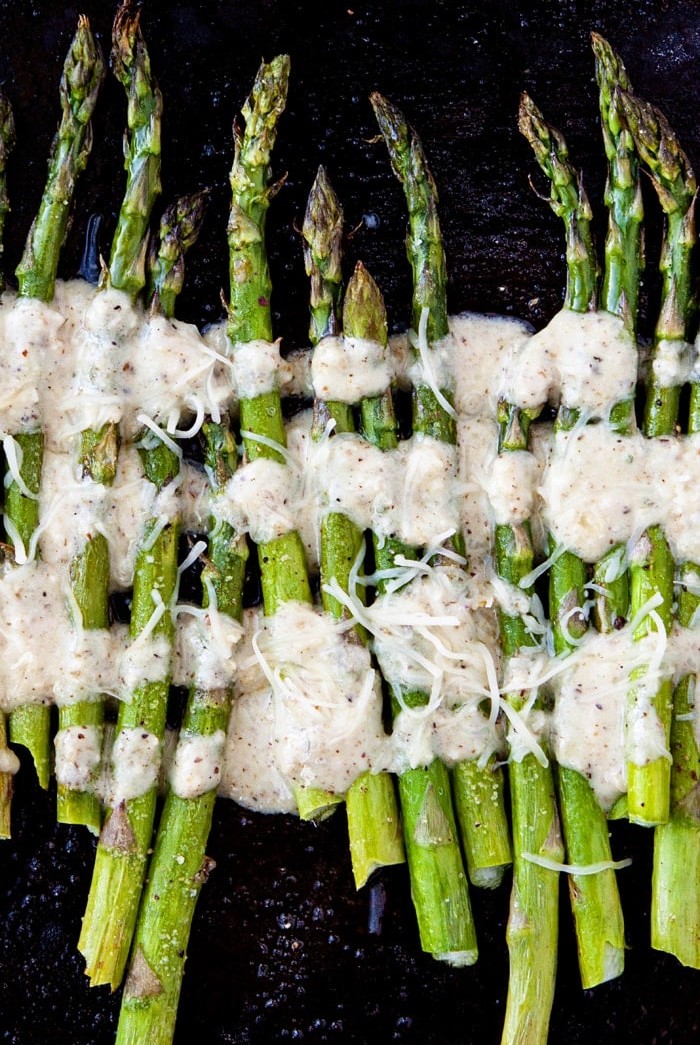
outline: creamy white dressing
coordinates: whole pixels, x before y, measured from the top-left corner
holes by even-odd
[[[696,347],[682,340],[661,339],[656,345],[651,365],[656,380],[661,387],[670,387],[679,386],[690,380],[696,361]]]
[[[176,634],[172,677],[175,685],[194,686],[202,690],[216,690],[229,688],[235,679],[237,665],[235,657],[235,649],[243,634],[243,627],[236,621],[212,607],[195,612],[194,608],[183,606],[180,610]]]
[[[629,542],[653,524],[662,525],[677,561],[700,561],[700,436],[645,439],[639,432],[629,436],[619,436],[602,424],[583,426],[569,433],[557,433],[542,484],[544,521],[559,543],[591,563],[600,558],[615,544]]]
[[[238,399],[249,399],[258,397],[280,387],[291,375],[291,367],[280,356],[280,343],[254,340],[250,342],[233,344],[231,351],[233,368],[233,377]]]
[[[369,651],[352,636],[345,626],[312,606],[293,602],[282,605],[275,615],[267,618],[251,612],[246,615],[246,636],[239,657],[240,669],[230,723],[223,790],[245,806],[285,812],[294,809],[294,789],[300,787],[313,787],[343,795],[356,776],[375,765],[384,737],[379,679],[371,664]]]
[[[314,348],[311,359],[311,377],[314,396],[325,401],[338,401],[352,404],[359,403],[363,398],[381,395],[390,385],[393,376],[391,360],[385,347],[374,341],[342,336],[324,336]]]
[[[113,809],[122,802],[143,796],[156,786],[160,769],[161,755],[161,741],[157,736],[141,728],[124,728],[117,733],[111,749],[111,774],[107,799],[108,806]]]
[[[348,516],[362,529],[371,529],[384,538],[393,536],[410,545],[430,547],[441,533],[458,528],[460,511],[456,448],[428,437],[416,436],[401,442],[396,450],[381,451],[359,435],[345,433],[323,439],[312,447],[307,460],[310,474],[302,486],[311,496],[311,502],[320,513],[339,512]]]
[[[75,791],[87,791],[92,787],[95,774],[100,764],[102,749],[102,732],[97,726],[69,726],[58,731],[54,739],[55,751],[55,776],[58,784]]]
[[[222,768],[225,751],[226,735],[222,729],[207,735],[195,735],[181,734],[169,770],[169,783],[172,790],[178,797],[185,799],[196,798],[219,787],[222,777]]]
[[[353,339],[325,338],[316,351],[282,359],[278,342],[230,346],[222,324],[201,335],[193,326],[146,315],[119,292],[60,283],[51,306],[3,295],[0,307],[0,430],[11,471],[20,465],[13,432],[45,431],[38,537],[0,575],[0,704],[6,711],[28,702],[70,702],[105,693],[124,700],[144,682],[165,679],[215,692],[236,691],[227,738],[182,736],[169,771],[170,785],[183,798],[215,788],[254,809],[294,811],[297,787],[316,787],[342,795],[362,771],[401,771],[440,758],[450,765],[503,752],[503,695],[513,689],[530,695],[519,715],[508,713],[509,758],[516,760],[551,746],[560,762],[585,774],[606,808],[625,788],[626,761],[642,764],[667,753],[662,729],[650,701],[660,678],[694,673],[700,652],[697,630],[675,628],[659,661],[653,638],[633,644],[627,628],[612,636],[588,635],[564,665],[539,648],[500,664],[495,609],[524,616],[537,642],[547,638],[540,605],[493,575],[493,525],[530,522],[541,557],[546,532],[591,563],[619,542],[632,548],[646,526],[662,524],[678,560],[700,561],[700,485],[698,437],[651,440],[613,435],[605,421],[613,404],[634,394],[638,355],[620,320],[604,313],[560,313],[539,335],[517,320],[468,314],[450,319],[450,334],[428,350],[423,316],[420,330],[383,346]],[[131,587],[136,551],[148,518],[162,525],[180,515],[186,528],[205,532],[212,517],[227,520],[258,543],[299,529],[312,563],[318,563],[320,521],[327,512],[343,512],[362,527],[426,550],[423,560],[399,567],[388,591],[366,608],[352,590],[345,604],[371,635],[371,651],[355,641],[350,630],[313,607],[291,603],[270,619],[248,612],[245,629],[212,607],[165,606],[177,622],[174,652],[163,637],[130,641],[125,627],[84,631],[70,587],[70,563],[90,536],[101,532],[109,542],[112,591]],[[259,396],[272,389],[353,403],[382,391],[392,382],[425,384],[451,392],[457,417],[457,447],[419,436],[403,441],[396,451],[381,452],[357,435],[327,433],[314,442],[309,411],[289,422],[286,463],[262,459],[242,464],[223,492],[212,497],[204,472],[184,462],[181,476],[161,493],[145,479],[133,440],[154,426],[175,441],[195,434],[205,416],[236,415],[236,395]],[[146,731],[126,730],[104,751],[98,792],[111,805],[149,790],[161,771],[161,742]],[[525,408],[560,403],[582,411],[582,424],[568,434],[533,425],[531,451],[499,454],[495,410],[502,396]],[[76,466],[79,431],[117,421],[123,439],[115,485],[105,488],[81,477]],[[92,786],[100,761],[100,731],[72,726],[55,737],[58,781],[79,790]],[[658,383],[671,385],[695,376],[696,354],[682,341],[662,343],[654,365]],[[427,706],[402,708],[390,737],[383,732],[379,683],[372,652],[398,696],[415,688],[428,694]],[[455,530],[466,536],[468,562],[432,567],[430,558]],[[557,699],[551,718],[533,706],[539,687],[548,687]],[[641,665],[646,669],[630,703],[628,675]],[[14,771],[14,753],[0,753],[0,770]]]
[[[501,394],[507,401],[524,408],[537,408],[548,402],[578,409],[590,418],[607,418],[613,404],[633,397],[637,378],[638,355],[636,345],[620,317],[602,311],[582,313],[564,309],[556,315],[545,328],[534,335],[507,361]]]

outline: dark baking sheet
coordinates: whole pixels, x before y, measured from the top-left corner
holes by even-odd
[[[276,331],[290,348],[305,343],[307,291],[297,230],[317,164],[325,164],[345,207],[347,272],[362,257],[385,292],[393,330],[406,326],[411,286],[403,252],[404,204],[381,144],[369,143],[376,131],[367,96],[377,88],[403,108],[422,136],[437,181],[450,271],[449,308],[510,313],[542,325],[561,304],[564,274],[560,225],[528,187],[534,164],[516,129],[517,94],[525,87],[568,138],[573,161],[584,168],[602,242],[601,198],[604,172],[588,33],[595,27],[621,50],[636,88],[664,109],[695,162],[700,162],[697,92],[700,10],[695,2],[451,3],[439,0],[391,0],[385,4],[251,0],[144,3],[143,27],[165,98],[163,200],[204,185],[212,189],[207,224],[192,257],[179,315],[202,324],[221,317],[220,291],[227,281],[225,234],[232,122],[251,84],[258,62],[284,50],[292,56],[292,84],[273,166],[288,177],[269,214]],[[493,894],[472,893],[482,956],[474,969],[453,972],[419,953],[404,870],[390,870],[358,896],[352,887],[343,812],[319,826],[252,814],[220,801],[209,847],[218,864],[202,894],[193,931],[176,1041],[224,1043],[400,1041],[442,1045],[499,1041],[507,979],[506,928],[508,884]],[[87,988],[75,947],[91,872],[94,841],[81,830],[53,824],[54,795],[40,793],[24,760],[14,808],[14,840],[0,851],[0,1040],[15,1045],[105,1045],[113,1040],[120,995]],[[563,895],[559,979],[552,1022],[551,1042],[687,1044],[699,1040],[700,976],[648,947],[651,834],[619,823],[612,830],[616,857],[633,856],[634,866],[620,874],[630,949],[624,978],[591,992],[580,991],[568,905]],[[13,270],[40,195],[48,149],[58,116],[56,90],[65,51],[80,11],[86,12],[106,51],[114,5],[96,0],[78,6],[41,0],[1,0],[0,5],[0,78],[15,107],[19,142],[12,160],[5,262]],[[99,105],[92,159],[78,189],[75,220],[60,272],[68,277],[77,271],[87,215],[101,212],[108,244],[123,185],[120,148],[125,109],[120,86],[108,80]],[[653,317],[658,220],[650,225],[647,294]]]

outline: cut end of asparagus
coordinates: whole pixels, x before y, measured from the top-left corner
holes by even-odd
[[[432,956],[436,961],[443,962],[455,968],[461,968],[470,966],[476,963],[478,959],[478,951],[475,949],[471,950],[439,953],[433,953]]]
[[[57,819],[59,823],[84,826],[94,835],[99,836],[102,822],[101,809],[99,801],[93,793],[78,791],[59,785],[57,792]]]
[[[364,886],[375,871],[383,867],[405,863],[405,855],[393,781],[387,773],[374,774],[364,773],[352,784],[346,795],[346,806],[352,865],[355,884],[358,890]]]
[[[48,790],[51,770],[50,725],[51,707],[38,704],[31,704],[13,710],[10,716],[10,742],[26,747],[30,753],[35,767],[39,784],[43,790]]]
[[[700,879],[700,823],[697,817],[689,818],[677,815],[668,825],[657,828],[655,833],[651,921],[651,944],[654,949],[673,954],[684,966],[700,969],[700,897],[697,884]]]
[[[295,791],[295,798],[300,819],[306,821],[321,822],[330,817],[343,802],[343,797],[316,788],[298,787]]]

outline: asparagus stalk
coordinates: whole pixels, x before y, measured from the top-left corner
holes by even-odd
[[[692,724],[696,674],[682,678],[674,690],[670,729],[670,750],[673,757],[670,779],[670,819],[655,828],[651,916],[651,946],[675,955],[685,965],[700,969],[700,811],[698,803],[699,755]],[[663,116],[651,107],[626,95],[622,102],[632,133],[639,138],[641,155],[649,169],[667,218],[666,235],[660,264],[663,280],[661,311],[655,336],[655,348],[664,337],[682,341],[688,332],[695,305],[690,279],[689,257],[695,241],[694,210],[695,179],[689,163]],[[645,410],[645,428],[649,435],[666,434],[666,428],[674,432],[679,389],[660,388],[651,374]],[[678,624],[682,627],[694,627],[700,599],[697,592],[698,565],[684,562],[678,569],[680,589],[677,599]],[[697,383],[691,383],[688,435],[700,432],[700,389]],[[668,587],[662,592],[667,599]]]
[[[416,909],[422,948],[437,958],[461,965],[471,964],[477,959],[477,946],[452,799],[450,774],[444,764],[436,758],[429,766],[410,769],[399,775],[399,794],[414,905]],[[420,330],[423,313],[427,308],[427,340],[429,346],[447,334],[446,269],[437,209],[437,190],[419,138],[394,105],[376,92],[370,98],[381,131],[387,146],[392,167],[404,189],[409,215],[407,254],[413,273],[412,318],[415,331]],[[440,398],[429,385],[419,384],[413,391],[413,431],[453,445],[457,441],[454,417],[443,404],[450,406],[450,389],[440,390]],[[403,692],[401,700],[412,706],[424,705],[429,698],[424,692]],[[454,551],[463,556],[465,546],[460,533],[451,538]],[[415,558],[417,549],[407,549]],[[389,556],[394,548],[390,544],[387,549]]]
[[[6,187],[6,171],[8,158],[15,144],[15,129],[13,112],[7,97],[0,90],[0,261],[2,261],[4,225],[6,216],[10,208]],[[0,838],[6,839],[11,837],[11,821],[10,817],[14,772],[18,767],[17,756],[8,748],[6,715],[0,710],[0,757],[5,767],[0,773]],[[0,293],[4,290],[5,280],[4,267],[0,264]]]
[[[86,961],[86,972],[93,986],[108,983],[114,988],[121,982],[135,925],[155,813],[156,786],[137,796],[123,798],[107,813],[98,845],[92,881],[78,946]],[[136,296],[146,283],[147,222],[159,188],[160,93],[151,75],[148,55],[140,29],[138,10],[130,2],[121,6],[114,23],[112,61],[118,78],[126,85],[129,97],[128,178],[107,277],[114,287]],[[157,519],[148,520],[136,561],[130,628],[134,641],[147,627],[152,635],[172,643],[173,625],[169,608],[176,589],[179,519],[172,519],[162,529]],[[160,739],[164,731],[169,682],[167,678],[138,686],[130,702],[119,705],[116,736],[127,737],[136,729]],[[140,452],[145,476],[161,491],[178,475],[180,458],[162,442],[145,439]],[[183,221],[182,248],[195,239],[202,208],[197,206],[179,216],[168,210],[162,219],[166,236],[175,217]],[[94,452],[99,433],[89,433],[83,440],[83,453]],[[117,431],[111,427],[103,438],[116,449]],[[160,605],[166,608],[152,625]]]
[[[532,146],[539,164],[551,181],[551,208],[564,220],[567,246],[567,285],[565,305],[574,311],[586,311],[596,307],[597,269],[591,230],[591,210],[580,180],[568,160],[566,144],[562,135],[547,124],[530,98],[522,96],[519,118],[520,129]],[[571,875],[569,892],[576,926],[580,973],[583,987],[590,988],[621,974],[624,967],[624,930],[621,906],[614,871],[608,868],[593,875]],[[557,774],[559,804],[569,861],[576,866],[611,861],[607,818],[587,780],[577,771],[561,766]],[[566,551],[551,564],[549,579],[549,605],[556,653],[568,653],[587,630],[588,624],[583,612],[571,613],[572,609],[583,606],[588,570],[584,562],[572,552]],[[580,410],[560,407],[554,431],[570,431],[579,420]]]
[[[342,276],[341,267],[342,209],[325,170],[320,167],[311,190],[302,231],[304,237],[306,270],[311,280],[311,309],[310,340],[314,346],[325,336],[339,333],[338,304]],[[363,886],[376,868],[404,862],[404,856],[394,784],[389,774],[365,772],[351,785],[345,797],[353,875],[358,888]],[[347,610],[328,591],[327,586],[334,577],[344,591],[348,591],[351,568],[364,544],[364,535],[361,529],[343,513],[331,512],[321,522],[320,561],[322,602],[325,610],[336,617],[347,617]],[[361,265],[348,284],[345,300],[344,323],[346,336],[370,339],[379,328],[381,345],[387,346],[386,314],[378,287]],[[336,423],[332,434],[356,431],[351,403],[315,399],[313,433],[318,438],[322,437],[329,419]],[[352,634],[358,643],[367,638],[359,625]]]
[[[271,284],[265,245],[265,222],[270,200],[280,186],[271,182],[269,163],[277,134],[278,122],[286,103],[290,63],[287,55],[280,55],[259,69],[250,95],[243,108],[244,128],[234,125],[235,149],[231,178],[232,200],[228,229],[230,272],[229,338],[234,344],[272,338],[270,303]],[[265,614],[272,615],[286,601],[312,602],[304,547],[298,532],[294,530],[257,546]],[[239,405],[242,437],[248,461],[261,457],[284,463],[282,455],[275,447],[286,448],[286,438],[279,387],[252,397],[241,397]],[[319,819],[331,813],[341,799],[316,789],[298,787],[295,792],[299,815],[305,819]]]
[[[624,64],[605,39],[597,33],[592,33],[592,40],[599,91],[599,105],[604,144],[608,165],[605,193],[605,202],[608,209],[608,229],[605,244],[605,260],[600,305],[609,312],[621,316],[633,336],[637,325],[640,276],[644,266],[642,231],[643,207],[637,152],[632,138],[623,119],[615,92],[618,86],[630,90],[630,84]],[[598,589],[594,610],[594,621],[599,631],[612,631],[626,619],[629,609],[629,576],[627,570],[621,571],[612,582],[607,580],[609,562],[622,551],[617,546],[594,567],[593,579]],[[634,401],[628,401],[613,405],[609,420],[610,427],[621,434],[631,434],[636,428]]]
[[[110,261],[102,282],[127,293],[135,301],[145,284],[144,258],[148,237],[148,221],[159,191],[161,94],[151,76],[148,56],[140,29],[138,8],[125,2],[118,10],[113,26],[112,67],[127,91],[128,100],[126,156],[127,182],[113,240]],[[108,626],[109,547],[105,538],[99,533],[87,541],[83,551],[72,564],[71,575],[74,596],[85,628],[103,628]],[[119,428],[117,422],[109,422],[97,429],[86,429],[81,433],[79,457],[83,478],[110,486],[116,477],[119,443]],[[76,791],[59,782],[57,793],[57,818],[59,822],[85,824],[95,833],[100,833],[101,807],[98,799],[90,790]],[[100,695],[92,699],[61,707],[59,711],[59,729],[88,726],[103,731],[104,705]]]
[[[71,204],[77,179],[86,166],[92,143],[91,119],[104,75],[104,64],[99,46],[93,38],[87,18],[81,16],[65,62],[60,88],[62,118],[51,151],[47,181],[38,212],[28,236],[22,258],[16,271],[19,296],[49,302],[53,296],[60,251],[67,235]],[[24,432],[15,436],[23,455],[19,472],[30,497],[12,480],[6,488],[5,512],[26,548],[39,522],[39,492],[43,453],[43,437],[41,432]],[[31,753],[41,787],[48,787],[50,768],[50,709],[48,705],[28,705],[10,713],[10,740],[27,747]]]
[[[129,971],[125,984],[117,1035],[119,1045],[149,1041],[169,1045],[173,1035],[190,929],[199,892],[214,864],[205,854],[216,794],[215,788],[193,797],[184,797],[171,789],[167,795],[150,864],[147,883],[141,900]],[[204,606],[240,621],[242,614],[242,596],[247,550],[247,540],[214,513],[211,521],[208,553],[203,572]],[[199,221],[192,208],[201,209],[203,194],[182,200],[172,214],[169,229],[162,229],[160,253],[156,264],[154,302],[173,302],[182,283],[182,263],[185,248]],[[179,738],[183,748],[199,739],[210,737],[214,743],[226,733],[232,696],[227,689],[208,690],[192,685]],[[209,419],[203,426],[205,461],[214,497],[221,493],[236,467],[236,445],[226,421],[215,423]],[[214,592],[214,604],[210,602],[209,591]]]
[[[514,857],[514,872],[507,935],[510,963],[509,983],[502,1041],[504,1045],[546,1043],[556,975],[558,924],[558,875],[530,861],[524,853],[559,861],[564,857],[552,771],[538,761],[534,754],[526,754],[522,759],[509,761]],[[494,537],[496,571],[505,581],[518,587],[531,571],[535,559],[530,524],[496,525]],[[516,452],[528,449],[530,426],[538,411],[522,410],[502,400],[498,406],[499,452]],[[509,659],[535,643],[522,618],[498,610],[504,656]],[[504,697],[516,711],[522,710],[527,694],[513,691]]]
[[[652,947],[675,955],[682,964],[700,969],[700,810],[699,802],[700,756],[692,721],[696,710],[696,675],[689,675],[680,680],[674,692],[674,713],[671,728],[670,750],[673,756],[671,779],[671,815],[668,823],[655,827],[652,881],[651,930]],[[697,567],[692,564],[685,564],[679,570],[678,621],[681,627],[695,627],[700,600],[697,587]]]
[[[685,342],[694,308],[691,268],[691,255],[695,240],[694,203],[697,184],[692,168],[675,135],[662,113],[627,90],[618,90],[617,98],[642,161],[648,169],[665,215],[664,240],[659,264],[662,280],[660,311],[655,330],[652,363],[648,377],[643,425],[644,434],[652,438],[673,435],[676,430],[681,384],[664,385],[652,365],[666,343]],[[631,561],[631,614],[636,613],[647,599],[655,594],[661,594],[663,601],[658,610],[664,629],[670,629],[673,598],[673,562],[671,550],[660,526],[652,526],[640,539]],[[671,766],[666,758],[660,757],[645,765],[628,762],[628,806],[630,820],[645,825],[663,824],[669,820]],[[671,730],[673,687],[670,679],[660,683],[653,704],[669,743]],[[638,669],[631,678],[630,707],[634,707],[637,697],[637,684],[645,669]],[[657,628],[647,617],[638,627],[635,637],[640,638]]]
[[[310,342],[314,347],[323,336],[339,333],[338,307],[342,284],[341,249],[343,217],[342,209],[325,171],[321,166],[310,192],[302,230],[306,273],[310,278]],[[322,519],[320,541],[320,568],[323,606],[336,617],[347,616],[346,611],[336,599],[322,589],[334,575],[345,591],[347,590],[350,570],[363,542],[363,535],[343,513],[331,513]],[[323,436],[327,422],[334,421],[334,433],[354,431],[354,422],[351,407],[343,402],[325,403],[315,398],[312,437],[317,440]],[[340,801],[339,797],[315,788],[298,789],[297,803],[301,819],[318,818],[331,810]],[[349,820],[350,848],[355,876],[364,876],[364,871],[355,867],[353,854],[362,852],[369,841],[369,836],[353,838],[355,828],[361,826]]]

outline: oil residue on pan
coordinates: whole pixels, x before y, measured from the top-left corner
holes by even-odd
[[[191,256],[179,315],[201,325],[221,317],[220,290],[227,278],[225,235],[232,121],[246,95],[259,59],[286,51],[292,58],[292,83],[273,166],[287,179],[269,214],[268,234],[274,289],[274,323],[289,349],[306,343],[307,293],[298,228],[317,166],[326,165],[346,211],[346,272],[361,257],[384,292],[392,330],[404,328],[410,315],[410,273],[404,260],[404,202],[376,134],[368,96],[376,88],[401,106],[420,133],[438,184],[448,261],[450,311],[492,311],[519,316],[540,327],[560,305],[565,276],[559,224],[527,186],[534,163],[516,128],[518,94],[525,88],[563,130],[597,212],[597,242],[603,243],[602,195],[604,172],[589,35],[596,28],[622,52],[633,80],[666,113],[692,159],[700,161],[700,123],[694,103],[700,40],[700,10],[695,3],[521,3],[512,7],[440,0],[391,0],[386,5],[327,3],[318,14],[302,3],[193,1],[143,7],[143,24],[165,100],[163,199],[207,185],[212,193],[205,229]],[[217,865],[199,900],[175,1039],[179,1042],[359,1042],[386,1040],[442,1045],[499,1039],[507,980],[505,937],[508,883],[492,894],[474,894],[481,960],[472,970],[449,970],[419,953],[406,877],[402,868],[385,871],[359,895],[353,889],[342,812],[316,827],[285,816],[265,818],[220,801],[208,850]],[[0,1038],[14,1044],[105,1045],[113,1040],[120,997],[87,988],[76,946],[91,871],[94,840],[78,828],[54,826],[54,791],[40,792],[23,757],[14,807],[13,840],[2,847]],[[612,826],[618,853],[634,856],[634,868],[620,877],[630,950],[624,977],[590,993],[580,989],[568,904],[563,897],[560,969],[551,1030],[552,1042],[667,1042],[678,1045],[697,1040],[700,1011],[697,975],[648,948],[651,836],[618,822]],[[55,85],[79,8],[38,0],[2,0],[0,4],[0,78],[15,107],[18,143],[11,165],[5,259],[9,271],[16,264],[39,197],[57,114]],[[77,196],[74,224],[60,270],[67,277],[77,271],[87,217],[99,211],[111,233],[122,187],[120,145],[125,113],[121,89],[109,80],[98,108],[93,154]],[[80,5],[108,52],[112,10],[95,0]],[[652,317],[657,284],[652,270],[646,279]],[[649,258],[658,252],[659,224],[649,235]],[[650,335],[651,321],[642,316],[642,334]]]

